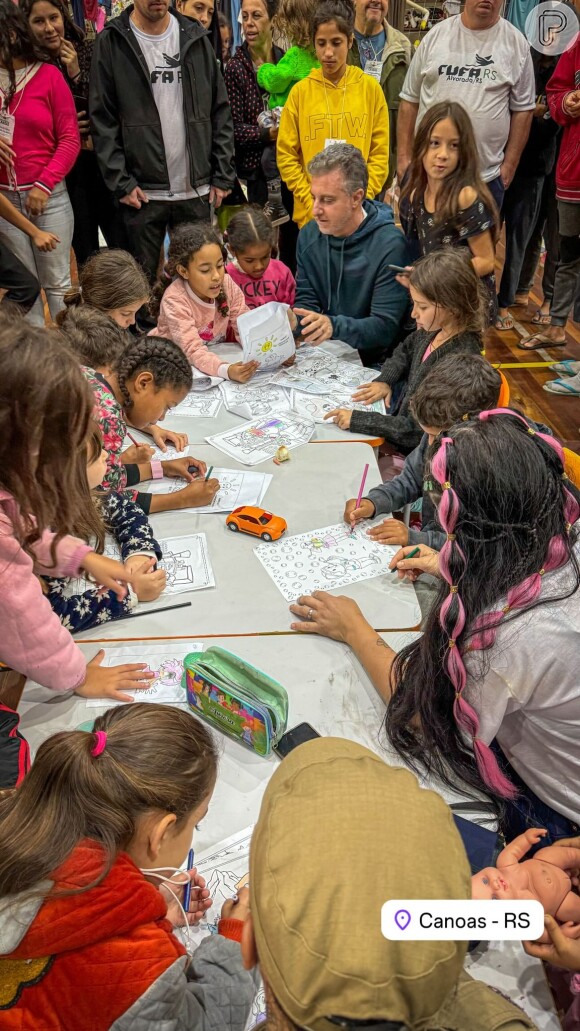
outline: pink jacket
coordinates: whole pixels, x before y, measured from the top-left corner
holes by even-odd
[[[237,318],[249,310],[245,303],[243,293],[226,273],[223,284],[228,303],[229,311],[227,316],[223,316],[218,312],[216,304],[204,302],[193,293],[187,283],[180,277],[175,279],[163,294],[157,327],[149,335],[166,337],[181,347],[193,366],[206,375],[227,377],[228,363],[209,350],[208,343],[217,343],[226,339],[226,333],[230,327],[238,340]]]
[[[14,533],[14,523],[18,510],[15,500],[9,492],[0,489],[0,624],[2,631],[0,642],[0,661],[46,687],[56,691],[66,691],[76,688],[84,681],[86,674],[86,659],[45,598],[35,573],[59,576],[74,576],[79,574],[82,558],[92,549],[79,539],[69,536],[62,538],[57,547],[57,563],[53,566],[50,551],[55,534],[46,530],[34,547],[36,563],[25,553]]]
[[[70,90],[60,70],[51,64],[43,64],[27,81],[23,89],[16,92],[9,106],[9,113],[14,114],[15,120],[13,147],[16,153],[15,172],[18,189],[26,191],[36,185],[50,194],[71,170],[80,152],[80,138],[74,101]],[[10,189],[7,170],[4,165],[0,165],[0,189]]]

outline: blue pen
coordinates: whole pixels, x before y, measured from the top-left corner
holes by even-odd
[[[183,908],[186,914],[188,913],[189,909],[192,884],[190,880],[188,880],[184,887],[183,896]],[[190,848],[188,855],[187,866],[187,872],[191,871],[194,865],[194,849]]]

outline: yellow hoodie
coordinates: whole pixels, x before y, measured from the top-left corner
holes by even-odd
[[[389,148],[389,117],[382,89],[373,77],[354,66],[347,66],[345,77],[337,86],[325,79],[321,69],[313,69],[307,77],[293,86],[282,114],[277,142],[277,162],[281,177],[294,195],[294,219],[300,228],[312,218],[312,203],[309,178],[306,171],[309,161],[324,148],[327,140],[349,142],[359,149],[367,162],[369,177],[367,196],[373,199],[382,189],[388,174]]]

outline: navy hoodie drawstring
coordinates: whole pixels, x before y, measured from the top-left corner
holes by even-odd
[[[327,270],[327,308],[330,312],[331,306],[332,294],[330,260],[330,247],[329,236],[325,236],[326,244]],[[340,300],[340,292],[344,268],[344,251],[346,238],[342,238],[341,245],[340,254],[339,275],[336,293],[337,299],[337,308]]]

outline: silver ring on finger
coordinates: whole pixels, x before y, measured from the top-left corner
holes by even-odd
[[[313,620],[313,616],[314,610],[311,608],[310,608],[307,615],[307,619],[308,621],[312,621]]]

